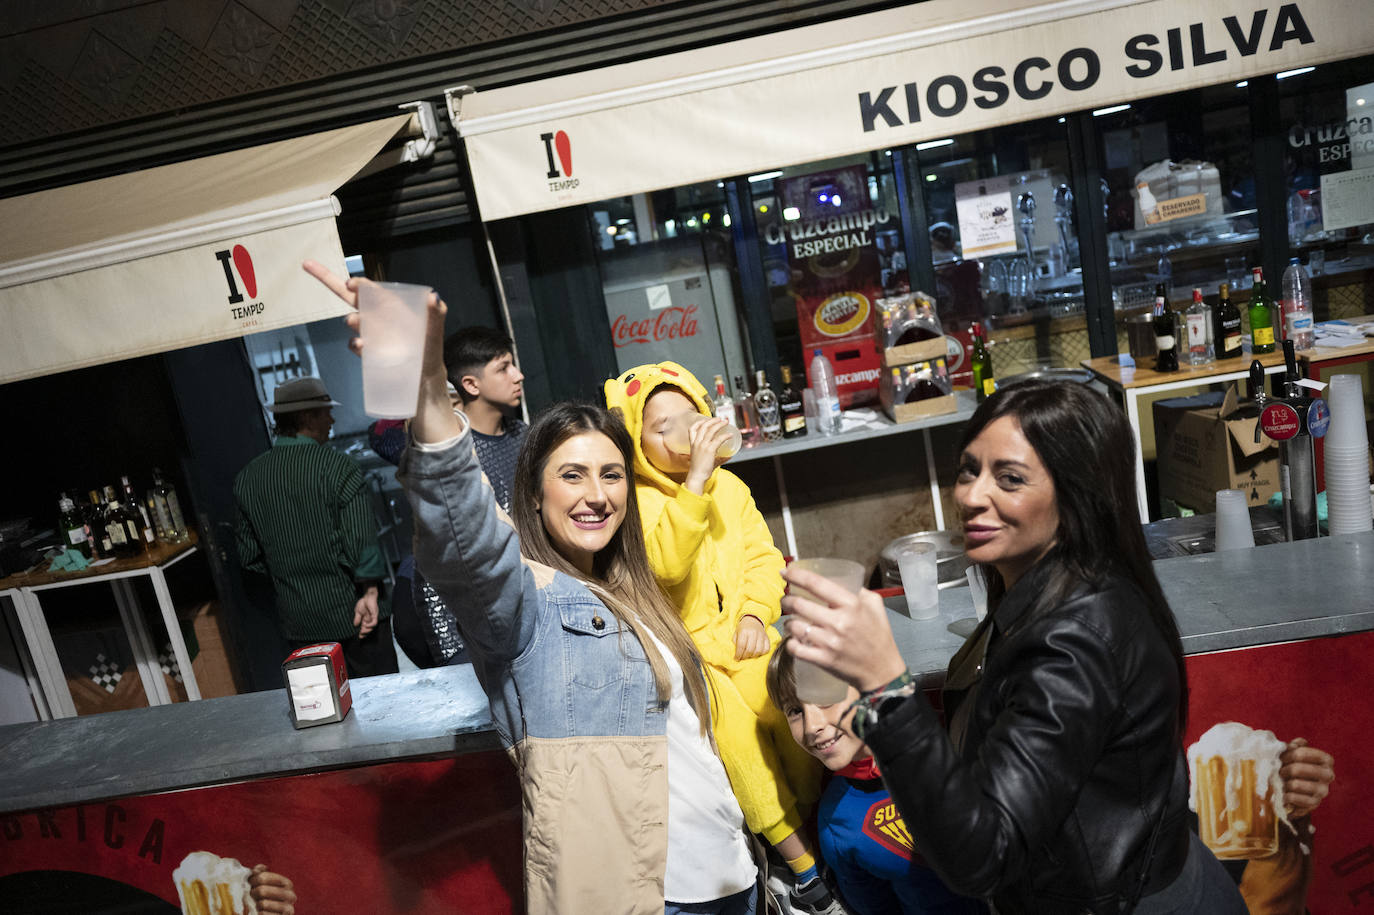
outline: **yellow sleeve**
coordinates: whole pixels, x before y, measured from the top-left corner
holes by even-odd
[[[744,552],[744,565],[743,598],[740,605],[739,616],[750,615],[757,616],[767,627],[780,618],[780,602],[785,586],[780,574],[784,566],[783,556],[774,544],[771,532],[746,487],[742,487],[744,499],[738,516],[741,535],[739,542]]]
[[[646,548],[650,566],[661,586],[672,587],[683,581],[690,573],[709,527],[708,513],[713,499],[708,495],[698,495],[679,485],[676,495],[667,502],[650,529],[645,531]]]

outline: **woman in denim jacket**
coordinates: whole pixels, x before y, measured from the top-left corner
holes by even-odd
[[[572,404],[554,406],[531,425],[517,466],[511,518],[499,509],[477,462],[465,420],[449,403],[442,354],[444,304],[432,293],[419,401],[399,473],[414,511],[416,565],[451,607],[462,608],[460,625],[491,709],[494,725],[520,775],[523,796],[526,898],[530,913],[611,913],[706,912],[739,915],[753,911],[756,875],[741,813],[706,728],[709,701],[699,655],[647,565],[633,481],[633,444],[620,421],[601,408]],[[305,268],[352,306],[359,280],[341,281],[309,261]]]

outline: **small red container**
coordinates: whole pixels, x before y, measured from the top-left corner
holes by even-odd
[[[292,723],[298,729],[340,721],[348,714],[353,702],[341,643],[331,642],[301,648],[291,653],[282,664]]]

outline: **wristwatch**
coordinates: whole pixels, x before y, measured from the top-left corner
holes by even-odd
[[[908,671],[880,689],[862,693],[853,705],[853,716],[850,723],[850,727],[856,737],[863,741],[883,716],[892,712],[900,702],[914,695],[916,690],[915,680]]]

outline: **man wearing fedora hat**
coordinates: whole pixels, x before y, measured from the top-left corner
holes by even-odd
[[[271,449],[248,463],[235,478],[234,493],[238,509],[236,540],[242,568],[271,578],[279,622],[292,648],[331,640],[342,643],[350,677],[362,677],[398,671],[387,605],[379,596],[386,566],[377,542],[376,523],[370,509],[363,475],[354,461],[325,445],[333,424],[332,407],[337,406],[320,379],[306,376],[277,385],[270,410],[275,417],[276,435]]]

